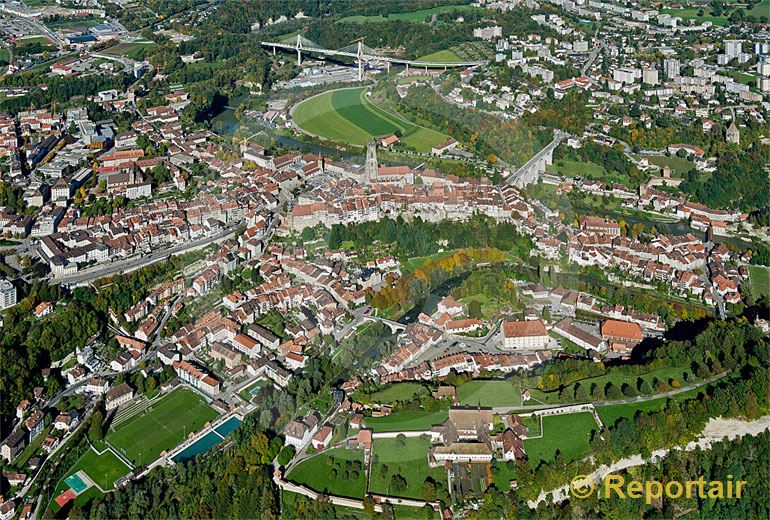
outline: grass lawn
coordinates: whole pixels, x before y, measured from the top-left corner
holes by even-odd
[[[419,499],[421,495],[421,487],[428,475],[438,482],[443,482],[446,486],[446,470],[442,467],[432,468],[428,467],[428,451],[431,445],[429,438],[406,438],[404,447],[399,447],[396,439],[376,439],[373,444],[373,457],[376,457],[377,463],[373,462],[370,477],[369,491],[375,493]],[[399,474],[406,479],[407,486],[405,490],[397,491],[390,489],[391,477],[395,474]],[[383,465],[387,467],[387,472],[382,469]]]
[[[718,16],[720,17],[710,16],[710,8],[705,8],[703,17],[698,15],[700,8],[685,8],[681,9],[662,9],[660,13],[668,14],[679,17],[685,20],[694,20],[699,24],[708,21],[712,22],[715,26],[724,26],[728,24],[727,16]]]
[[[685,158],[682,158],[674,156],[670,157],[662,156],[649,156],[647,158],[651,164],[661,167],[668,166],[675,172],[681,176],[685,175],[690,170],[695,167],[694,163]]]
[[[532,468],[537,467],[541,460],[549,462],[555,460],[556,452],[560,451],[565,463],[575,460],[586,454],[589,450],[589,443],[592,431],[598,431],[598,427],[592,415],[586,412],[565,415],[549,416],[543,418],[543,437],[535,439],[524,440],[524,447]]]
[[[460,11],[466,11],[478,8],[470,5],[446,5],[433,8],[410,12],[389,14],[384,16],[380,15],[365,16],[361,15],[347,17],[340,20],[343,22],[353,22],[357,23],[372,22],[383,22],[393,20],[404,20],[418,22],[423,22],[427,20],[429,16],[455,10]]]
[[[399,130],[402,134],[402,142],[420,151],[429,151],[433,146],[446,140],[447,136],[438,132],[418,126],[380,108],[365,98],[365,87],[326,92],[303,101],[297,105],[293,112],[294,122],[301,128],[309,133],[332,140],[357,145],[364,145],[372,139],[380,136],[393,134]]]
[[[770,0],[764,0],[753,6],[751,9],[746,10],[746,15],[753,16],[758,19],[762,16],[767,16],[770,11]]]
[[[510,380],[474,380],[466,382],[457,388],[457,395],[461,405],[476,406],[476,405],[497,407],[510,406],[512,407],[521,405],[521,393],[519,384]]]
[[[293,469],[287,478],[295,482],[306,486],[317,491],[353,498],[363,499],[365,492],[365,469],[363,465],[363,450],[354,450],[343,448],[335,448],[324,452],[304,461]],[[360,461],[360,467],[356,478],[344,478],[347,461]],[[332,476],[333,466],[329,463],[332,456],[337,470],[336,476]]]
[[[601,165],[591,162],[586,162],[564,159],[560,159],[547,167],[546,171],[550,173],[559,173],[568,177],[583,176],[588,176],[594,178],[602,178],[606,173],[605,169]]]
[[[217,417],[217,413],[209,407],[203,397],[188,388],[180,388],[153,404],[147,412],[133,417],[119,425],[115,431],[110,431],[105,439],[135,464],[145,465],[157,459],[161,452],[177,445],[191,432],[198,430],[207,422]]]
[[[751,284],[755,294],[758,296],[770,296],[770,271],[767,267],[752,265],[749,269]]]
[[[463,61],[456,53],[451,50],[442,50],[422,56],[415,61],[421,62],[459,62]]]
[[[369,395],[363,394],[353,396],[357,398],[367,399],[371,402],[384,403],[390,403],[397,400],[404,401],[411,400],[414,394],[419,392],[425,387],[419,383],[409,382],[390,384],[382,389]]]
[[[366,427],[371,429],[376,432],[407,431],[429,430],[434,425],[443,423],[448,417],[448,410],[442,410],[435,412],[427,412],[423,411],[411,412],[397,412],[385,417],[375,418],[369,417],[365,418]]]
[[[602,406],[596,407],[597,412],[606,428],[614,424],[622,417],[632,419],[639,411],[646,413],[658,411],[663,409],[669,399],[681,402],[697,397],[701,392],[705,392],[706,387],[711,385],[707,385],[703,387],[687,391],[669,398],[663,398],[646,401],[638,403],[631,403],[619,405]]]

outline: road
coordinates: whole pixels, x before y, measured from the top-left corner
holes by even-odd
[[[724,297],[717,292],[717,288],[713,283],[713,273],[707,260],[702,275],[707,286],[713,288],[712,292],[715,300],[719,316],[722,320],[726,320],[726,310]],[[710,241],[705,244],[707,252],[707,258],[716,246],[714,242]]]
[[[222,232],[213,236],[198,239],[166,249],[153,252],[147,255],[135,257],[123,260],[119,260],[103,266],[99,266],[79,272],[70,276],[52,277],[48,280],[50,284],[82,285],[96,280],[125,272],[130,272],[163,260],[168,257],[182,254],[195,249],[203,248],[213,243],[221,241],[231,237],[235,230],[244,223],[240,221],[230,225]],[[44,254],[40,253],[41,258],[45,259]]]
[[[598,46],[597,46],[590,52],[588,60],[581,70],[581,76],[585,76],[587,72],[593,65],[599,54],[605,46],[604,42],[600,41]],[[598,35],[598,29],[597,32]]]

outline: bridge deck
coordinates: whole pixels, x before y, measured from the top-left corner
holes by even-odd
[[[366,61],[385,61],[398,64],[404,64],[413,66],[434,67],[469,67],[483,65],[489,61],[446,62],[427,62],[395,58],[382,55],[365,55],[360,56],[356,53],[344,51],[333,50],[317,47],[305,47],[279,42],[266,42],[262,41],[261,45],[267,47],[271,47],[303,52],[311,52],[335,56],[344,56],[358,59],[362,58]]]

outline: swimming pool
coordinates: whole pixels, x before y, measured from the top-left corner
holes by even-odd
[[[240,425],[241,421],[236,417],[232,417],[224,422],[173,457],[172,462],[177,463],[184,462],[192,459],[208,450],[221,442],[233,431]]]
[[[242,422],[236,417],[232,417],[214,429],[215,431],[223,437],[227,436],[239,426]]]

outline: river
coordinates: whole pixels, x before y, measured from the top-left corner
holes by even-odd
[[[459,286],[473,271],[471,270],[451,278],[444,282],[435,289],[431,291],[427,297],[420,301],[409,311],[397,320],[399,323],[406,324],[416,323],[421,312],[430,315],[436,312],[438,303],[444,298],[450,294],[452,290]]]

